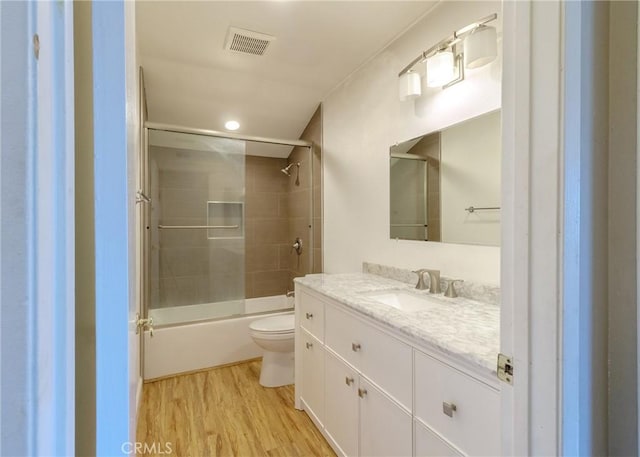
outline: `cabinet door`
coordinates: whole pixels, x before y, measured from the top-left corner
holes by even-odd
[[[330,350],[325,350],[325,431],[339,448],[344,456],[358,456],[358,374],[349,366],[332,354]]]
[[[317,422],[321,425],[323,421],[324,413],[324,348],[321,342],[316,339],[307,332],[303,330],[301,333],[302,337],[302,381],[301,398],[307,406],[307,410]]]
[[[359,390],[360,400],[360,455],[368,457],[412,456],[412,418],[398,405],[371,384],[361,377]]]
[[[415,457],[458,457],[462,455],[440,437],[415,419],[414,424],[415,450]]]

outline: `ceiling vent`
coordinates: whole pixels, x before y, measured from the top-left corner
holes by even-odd
[[[257,32],[241,29],[234,27],[230,27],[226,38],[225,49],[236,52],[260,56],[264,55],[271,41],[275,40],[275,37],[265,34]]]

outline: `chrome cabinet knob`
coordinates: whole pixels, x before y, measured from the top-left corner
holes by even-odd
[[[346,385],[351,386],[353,383],[355,378],[347,376],[346,378],[345,376],[345,381]]]
[[[358,390],[358,394],[360,398],[364,398],[367,394],[367,390],[362,388],[359,388]]]
[[[313,318],[313,314],[311,313],[306,313],[306,319],[310,319]]]
[[[458,410],[455,404],[446,402],[443,402],[443,413],[449,417],[453,417],[454,412]]]
[[[357,352],[361,349],[361,345],[358,343],[352,343],[352,351]]]
[[[306,348],[309,349],[314,346],[313,345],[313,344],[309,342],[306,342]]]

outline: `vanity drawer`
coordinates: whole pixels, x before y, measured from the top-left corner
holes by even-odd
[[[409,411],[412,406],[412,348],[390,335],[344,312],[335,306],[327,305],[325,309],[325,340],[327,346],[381,388]]]
[[[498,392],[485,384],[431,357],[416,350],[415,355],[415,416],[467,455],[500,455],[500,420],[499,413],[500,401]],[[450,416],[444,412],[446,408]]]
[[[324,342],[324,302],[311,295],[301,291],[299,295],[300,315],[300,326],[306,330],[320,341]]]

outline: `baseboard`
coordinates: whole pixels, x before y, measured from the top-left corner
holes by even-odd
[[[263,357],[257,357],[253,358],[227,363],[211,367],[204,368],[177,373],[149,379],[144,380],[145,384],[164,380],[173,378],[179,376],[183,376],[190,375],[217,369],[238,365],[255,361],[259,360]]]

